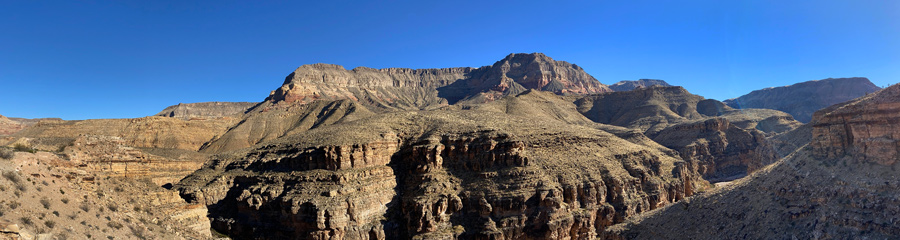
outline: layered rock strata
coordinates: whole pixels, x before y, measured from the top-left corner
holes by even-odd
[[[789,238],[794,239],[894,239],[900,237],[900,228],[896,223],[900,207],[900,196],[896,193],[900,182],[896,177],[896,154],[892,152],[898,139],[892,127],[898,115],[897,107],[900,102],[900,86],[894,85],[868,96],[827,108],[816,113],[812,122],[812,143],[790,154],[781,161],[729,186],[674,204],[607,229],[602,236],[608,239],[657,239],[661,236],[672,239],[720,239],[724,236],[751,239]]]
[[[187,200],[209,205],[214,228],[240,238],[362,239],[433,238],[537,239],[544,238],[591,238],[607,227],[636,214],[660,207],[689,196],[707,185],[675,153],[660,147],[648,139],[634,136],[627,140],[599,129],[605,128],[580,116],[572,105],[555,96],[536,92],[529,92],[520,96],[503,98],[487,104],[475,106],[478,110],[451,109],[381,114],[358,121],[333,124],[286,136],[260,145],[253,150],[236,152],[211,161],[176,186]],[[570,104],[564,107],[534,111],[532,106]]]
[[[201,167],[203,161],[179,161],[145,153],[138,149],[126,146],[125,142],[122,138],[106,136],[83,135],[76,138],[70,146],[66,147],[62,153],[66,156],[71,163],[86,171],[100,174],[104,176],[115,177],[122,177],[132,179],[146,179],[160,186],[169,183],[173,183]]]
[[[195,119],[228,117],[242,114],[252,107],[258,104],[253,102],[203,102],[199,103],[187,103],[189,104],[180,103],[177,105],[169,106],[154,116],[158,116],[178,118],[186,120]]]
[[[639,88],[646,88],[654,86],[669,87],[673,86],[663,80],[651,79],[638,79],[640,80],[628,81],[620,81],[608,86],[612,91],[630,91]]]

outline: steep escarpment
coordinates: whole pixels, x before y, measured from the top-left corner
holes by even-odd
[[[287,76],[282,86],[272,92],[266,100],[270,102],[307,103],[317,100],[332,100],[349,99],[355,101],[364,102],[380,108],[397,109],[420,109],[447,103],[439,97],[436,89],[450,84],[466,77],[475,68],[413,69],[398,68],[376,69],[362,67],[346,70],[341,66],[329,64],[312,64],[301,66]]]
[[[803,82],[787,86],[757,90],[737,98],[724,101],[728,105],[735,108],[758,108],[775,109],[789,113],[797,120],[805,123],[810,121],[814,112],[820,109],[839,103],[854,99],[879,90],[880,88],[871,83],[867,78],[856,77],[854,78],[833,78]]]
[[[696,171],[710,181],[725,181],[740,177],[757,170],[776,161],[778,156],[762,132],[753,130],[746,130],[735,126],[723,118],[711,118],[711,119],[681,124],[667,128],[652,136],[653,140],[665,146],[678,151],[683,159],[687,160],[692,171]]]
[[[681,87],[651,87],[631,91],[600,94],[586,96],[575,101],[579,112],[596,122],[616,125],[641,130],[644,134],[663,146],[676,150],[689,163],[691,170],[700,174],[711,181],[727,180],[747,174],[773,162],[778,158],[773,148],[766,140],[766,136],[793,129],[800,125],[785,113],[773,110],[754,109],[742,110],[731,109],[720,102],[691,94]]]
[[[651,79],[638,79],[640,80],[628,81],[629,80],[624,81],[620,81],[613,84],[608,87],[614,91],[628,91],[633,90],[637,88],[645,88],[653,86],[669,87],[673,86],[663,80]]]
[[[9,135],[10,135],[19,131],[25,128],[26,124],[16,121],[10,119],[4,116],[0,115],[0,136]]]
[[[530,89],[556,93],[561,95],[576,94],[581,95],[613,91],[587,73],[577,65],[562,61],[556,61],[540,52],[530,54],[512,54],[490,66],[482,67],[474,70],[464,79],[439,89],[441,97],[445,98],[452,104],[464,99],[474,102],[486,102],[498,99],[504,96],[518,94]]]
[[[362,239],[431,238],[590,238],[607,227],[636,214],[666,205],[690,195],[706,186],[706,182],[691,172],[675,152],[663,148],[646,138],[634,137],[624,139],[601,129],[613,129],[580,117],[574,106],[558,97],[539,92],[528,92],[515,97],[509,96],[486,104],[426,111],[392,112],[370,117],[362,121],[343,122],[312,129],[266,142],[251,150],[230,153],[210,162],[176,186],[186,199],[209,206],[215,229],[243,238]],[[557,102],[570,105],[549,112],[525,110],[525,106],[549,106]]]
[[[221,152],[246,148],[262,142],[314,128],[364,118],[381,112],[436,109],[460,102],[468,104],[475,104],[489,102],[506,96],[519,94],[529,90],[540,90],[562,95],[599,93],[612,91],[576,65],[554,60],[541,53],[528,54],[512,54],[490,66],[475,68],[412,69],[398,68],[375,69],[362,67],[347,70],[338,65],[322,64],[305,65],[298,68],[286,78],[282,86],[272,92],[266,100],[248,111],[243,120],[225,134],[215,139],[202,148],[204,152]]]
[[[186,104],[180,103],[177,105],[169,106],[154,116],[158,116],[178,118],[186,120],[189,120],[193,118],[218,118],[238,115],[242,114],[252,107],[259,103],[247,102],[202,102],[200,103],[190,103]]]
[[[900,86],[894,85],[877,93],[824,109],[817,113],[813,126],[811,147],[815,157],[822,158],[835,158],[847,156],[855,160],[863,162],[873,162],[883,165],[890,166],[900,160],[898,137],[900,122]]]
[[[895,222],[900,209],[900,198],[896,193],[900,181],[896,177],[896,154],[891,152],[896,149],[897,135],[891,127],[898,114],[896,106],[900,103],[900,86],[894,85],[868,96],[821,110],[813,119],[811,143],[773,165],[731,185],[663,208],[608,229],[604,236],[611,239],[656,239],[661,236],[680,239],[720,239],[724,236],[752,239],[792,238],[801,239],[894,239],[900,236],[900,228]]]
[[[556,61],[539,52],[531,54],[512,54],[490,66],[478,68],[410,69],[398,68],[376,69],[359,67],[349,71],[338,65],[316,64],[301,66],[288,76],[281,87],[272,92],[267,101],[278,102],[296,102],[305,103],[317,100],[330,100],[349,99],[370,104],[379,108],[402,109],[423,109],[438,105],[457,102],[466,99],[482,102],[498,99],[503,96],[520,93],[528,89],[534,89],[562,94],[586,94],[612,91],[576,65],[561,61]]]

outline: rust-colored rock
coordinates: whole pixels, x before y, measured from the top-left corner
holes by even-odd
[[[864,162],[871,162],[890,166],[900,160],[900,143],[897,136],[900,136],[900,86],[895,85],[877,92],[852,101],[836,105],[816,112],[813,124],[813,130],[811,146],[816,157],[825,158],[834,158],[849,156],[856,160]]]

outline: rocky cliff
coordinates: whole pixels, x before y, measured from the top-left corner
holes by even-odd
[[[121,177],[138,180],[147,180],[160,186],[176,182],[201,167],[204,161],[190,160],[178,160],[150,154],[128,146],[122,138],[116,137],[89,135],[82,135],[74,139],[71,145],[66,147],[62,152],[70,162],[87,171],[107,177]]]
[[[607,227],[636,214],[660,207],[691,195],[707,186],[674,152],[658,145],[639,133],[593,122],[581,116],[571,102],[550,93],[528,91],[516,96],[510,96],[487,103],[424,111],[405,111],[385,113],[354,121],[337,123],[287,135],[245,151],[233,152],[211,161],[176,186],[187,200],[209,206],[215,229],[242,238],[357,239],[446,238],[506,239],[591,238]]]
[[[895,85],[884,89],[875,94],[870,95],[824,109],[816,113],[813,126],[811,147],[815,157],[820,158],[838,158],[846,156],[858,161],[877,163],[882,165],[891,166],[900,159],[900,144],[897,137],[900,133],[900,95],[900,86]]]
[[[757,90],[737,98],[724,101],[728,105],[735,108],[758,108],[775,109],[789,113],[797,120],[804,123],[810,121],[814,112],[820,109],[866,95],[879,90],[880,88],[871,83],[867,78],[855,77],[857,78],[832,78],[820,80],[803,82],[787,86]]]
[[[757,239],[788,238],[799,239],[894,239],[900,237],[900,227],[895,223],[900,212],[900,197],[896,194],[900,181],[896,177],[896,150],[897,135],[892,127],[898,115],[897,107],[900,102],[900,85],[895,85],[865,97],[824,109],[815,114],[812,127],[812,142],[781,161],[729,186],[709,192],[630,220],[626,223],[609,228],[604,237],[611,239],[656,239],[662,236],[674,239],[720,239],[724,236],[736,238]]]
[[[177,105],[169,106],[154,116],[158,116],[178,118],[187,120],[198,118],[216,118],[233,116],[242,114],[252,107],[259,103],[247,102],[202,102],[200,103],[190,103],[186,104],[180,103]]]
[[[758,109],[734,110],[720,102],[691,94],[681,87],[652,87],[637,89],[632,91],[607,93],[586,96],[575,101],[579,111],[593,121],[641,130],[646,135],[661,145],[678,151],[682,158],[688,162],[691,170],[700,174],[711,181],[729,180],[749,173],[774,162],[778,158],[773,148],[766,140],[766,136],[793,129],[800,125],[787,114],[779,111]]]
[[[27,126],[23,123],[16,121],[10,119],[4,116],[0,115],[0,136],[10,135],[22,130]]]
[[[629,80],[624,81],[620,81],[608,86],[612,91],[628,91],[633,90],[639,88],[645,88],[653,86],[669,87],[673,86],[663,80],[651,79],[638,79],[640,80],[628,81]]]
[[[215,139],[202,148],[204,152],[221,152],[246,148],[262,142],[318,127],[359,119],[378,113],[393,111],[436,109],[460,102],[477,104],[492,101],[506,96],[519,94],[531,89],[540,90],[562,95],[599,93],[612,91],[576,65],[554,60],[541,53],[526,54],[511,54],[492,65],[475,68],[414,69],[398,68],[375,69],[362,67],[347,70],[338,65],[324,64],[303,65],[287,76],[282,86],[272,92],[266,100],[247,112],[242,121],[227,133]]]
[[[376,69],[359,67],[349,71],[338,65],[324,64],[315,64],[301,66],[288,76],[281,87],[272,92],[267,101],[278,102],[298,102],[305,103],[317,100],[331,100],[348,99],[368,103],[379,107],[409,109],[422,109],[430,106],[457,102],[466,99],[475,99],[480,102],[493,100],[506,95],[517,94],[529,89],[535,89],[562,94],[585,94],[612,91],[576,65],[561,61],[556,61],[539,52],[530,54],[512,54],[490,66],[475,68],[412,69],[398,68]]]

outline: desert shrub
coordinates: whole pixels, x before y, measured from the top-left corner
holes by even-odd
[[[69,203],[69,199],[67,198],[62,198],[61,201],[62,203],[67,204]]]
[[[59,212],[54,210],[52,213],[53,214],[58,217],[60,216],[60,213]]]
[[[111,203],[107,205],[107,207],[110,211],[115,212],[119,211],[118,210],[118,206],[114,205],[116,204]]]
[[[110,228],[121,229],[123,226],[124,228],[124,225],[120,223],[112,221],[109,221],[107,224],[107,226],[112,227]]]
[[[21,217],[20,220],[24,225],[33,225],[33,220],[29,217]]]
[[[8,180],[18,184],[18,183],[22,183],[22,179],[20,175],[19,177],[19,174],[13,171],[4,171],[2,174],[2,176]]]
[[[0,159],[12,159],[15,155],[14,151],[11,150],[6,148],[0,148]]]
[[[20,203],[16,201],[11,201],[8,205],[11,209],[15,209],[19,207],[20,205]]]
[[[46,209],[49,209],[51,205],[51,202],[46,198],[41,198],[43,199],[39,200],[40,204]]]
[[[54,228],[56,223],[54,221],[50,220],[46,220],[44,223],[44,225],[51,229]]]
[[[36,151],[36,150],[30,147],[26,146],[22,144],[15,144],[13,148],[14,148],[15,151],[22,152],[26,152],[35,153]]]
[[[80,209],[85,212],[89,212],[91,208],[89,204],[86,202],[81,202],[83,203],[79,205],[79,207]]]

